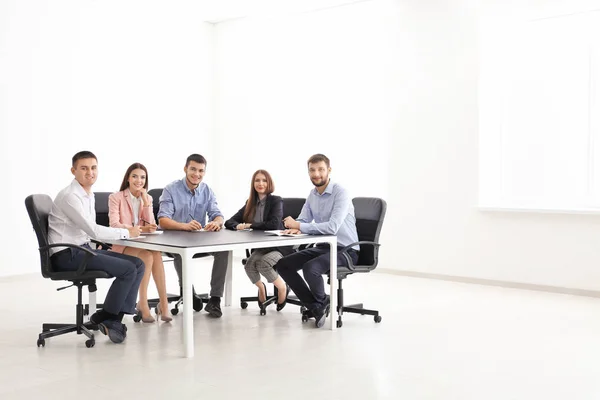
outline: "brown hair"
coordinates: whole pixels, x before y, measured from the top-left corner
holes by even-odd
[[[321,162],[321,161],[325,162],[325,163],[328,169],[330,166],[330,162],[329,158],[322,154],[318,153],[313,155],[309,158],[307,162],[307,166],[309,166],[312,162],[312,164]]]
[[[121,192],[129,187],[129,183],[128,181],[129,177],[133,170],[138,169],[142,169],[146,174],[146,178],[145,182],[144,189],[148,190],[148,173],[146,168],[143,164],[139,163],[134,163],[128,168],[123,179],[120,189]]]
[[[251,181],[250,194],[248,199],[246,205],[243,217],[243,222],[252,223],[255,215],[258,194],[254,187],[254,183],[255,179],[258,174],[263,174],[267,181],[267,187],[266,194],[270,194],[274,192],[275,186],[270,174],[266,170],[258,169],[253,175]]]
[[[185,167],[187,167],[190,163],[191,161],[195,162],[199,164],[203,164],[206,166],[207,163],[205,158],[202,155],[194,153],[187,157]]]
[[[74,168],[78,160],[92,158],[97,160],[97,157],[90,151],[81,151],[77,153],[72,157],[72,165]]]

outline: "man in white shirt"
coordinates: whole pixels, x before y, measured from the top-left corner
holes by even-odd
[[[60,191],[55,200],[48,219],[48,231],[49,243],[69,243],[89,248],[97,254],[87,262],[86,269],[104,271],[115,278],[108,292],[102,309],[91,316],[90,321],[98,325],[101,332],[106,335],[115,343],[122,343],[126,336],[126,326],[121,322],[124,314],[136,314],[135,305],[139,286],[144,274],[145,266],[141,259],[115,252],[91,249],[90,238],[98,240],[109,239],[125,239],[139,236],[140,232],[139,226],[126,229],[104,227],[96,224],[95,201],[92,186],[97,178],[97,157],[89,151],[83,151],[73,155],[71,171],[75,178],[70,185]],[[51,248],[51,265],[57,271],[74,271],[78,269],[85,255],[81,250],[62,247]]]

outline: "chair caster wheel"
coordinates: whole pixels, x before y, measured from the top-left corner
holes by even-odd
[[[37,342],[37,347],[45,347],[45,339],[38,339]]]
[[[374,319],[375,323],[380,323],[382,319],[382,317],[378,315],[379,316],[375,316]]]
[[[339,320],[335,322],[337,323],[336,324],[337,328],[341,328],[343,326],[343,322]]]
[[[306,322],[308,321],[308,317],[306,315],[302,315],[302,322]]]
[[[300,309],[300,313],[303,314],[307,311],[307,308],[303,306],[301,306]]]
[[[85,316],[89,315],[89,306],[87,303],[84,307],[83,311],[83,315]]]
[[[244,301],[245,302],[241,302],[240,305],[240,306],[242,309],[246,309],[248,307],[248,303]]]
[[[141,315],[139,312],[133,316],[133,320],[135,323],[139,323],[141,320]]]
[[[173,315],[177,315],[179,312],[178,308],[174,308],[171,310],[171,314]]]
[[[87,348],[91,348],[94,347],[95,343],[95,340],[93,339],[88,339],[90,340],[86,340],[85,344]]]
[[[263,308],[261,308],[260,311],[260,315],[262,316],[266,315],[266,310]]]

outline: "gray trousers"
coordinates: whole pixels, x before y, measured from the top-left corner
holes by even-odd
[[[228,252],[220,252],[206,253],[214,256],[211,279],[210,283],[211,287],[210,296],[223,297],[227,268]],[[174,264],[178,277],[180,287],[182,284],[182,261],[181,256],[177,254],[173,254],[174,260]]]
[[[283,256],[280,252],[275,250],[267,251],[258,249],[254,251],[246,261],[246,263],[244,267],[247,275],[252,283],[254,284],[260,281],[260,275],[264,276],[269,283],[273,283],[279,276],[275,269],[273,268]]]

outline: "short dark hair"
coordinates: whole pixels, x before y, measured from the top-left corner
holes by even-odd
[[[191,161],[201,164],[207,165],[205,164],[207,164],[206,160],[202,155],[194,153],[187,157],[185,167],[187,167]]]
[[[122,191],[128,188],[129,188],[129,177],[133,170],[137,169],[141,169],[145,172],[146,176],[145,185],[144,184],[144,189],[148,190],[148,173],[146,168],[143,164],[139,163],[135,163],[131,165],[130,165],[126,172],[122,183],[120,189],[120,191]]]
[[[72,157],[72,166],[75,167],[77,161],[81,159],[87,159],[92,158],[97,160],[97,158],[92,152],[88,151],[81,151],[77,153]]]
[[[318,153],[313,155],[308,159],[307,166],[308,166],[312,163],[318,163],[324,161],[328,169],[330,166],[330,162],[329,158],[322,154]]]

